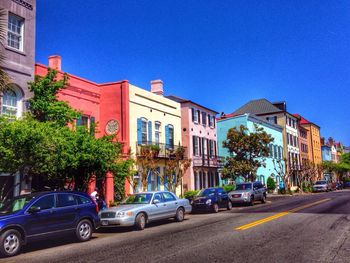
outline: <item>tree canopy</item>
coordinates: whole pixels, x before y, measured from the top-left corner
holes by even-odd
[[[246,180],[255,180],[256,174],[258,168],[266,165],[265,160],[269,155],[269,144],[274,141],[274,138],[261,127],[257,125],[254,126],[254,131],[251,131],[246,127],[242,125],[238,128],[235,127],[230,129],[227,134],[227,139],[223,143],[223,147],[227,149],[230,155],[226,159],[223,170],[224,177],[234,180],[238,177],[242,176]]]

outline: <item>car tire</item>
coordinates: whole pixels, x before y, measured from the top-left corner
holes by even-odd
[[[219,207],[217,203],[215,203],[212,205],[212,209],[214,213],[218,213],[219,211]]]
[[[146,215],[143,213],[141,213],[137,215],[135,221],[135,226],[136,230],[143,230],[145,228],[146,224]]]
[[[266,203],[266,196],[264,193],[261,201],[262,204]]]
[[[185,217],[185,213],[183,208],[178,208],[176,212],[175,220],[178,222],[182,222],[183,221]]]
[[[232,210],[232,203],[229,199],[227,206],[227,210]]]
[[[254,196],[251,196],[250,199],[249,204],[250,206],[254,206]]]
[[[79,242],[83,242],[88,241],[90,240],[92,235],[93,229],[91,221],[87,219],[82,219],[78,224],[75,231],[76,237]]]
[[[1,234],[0,239],[0,255],[4,257],[9,257],[17,255],[21,251],[22,243],[22,237],[21,235],[17,230],[13,229],[9,229]]]

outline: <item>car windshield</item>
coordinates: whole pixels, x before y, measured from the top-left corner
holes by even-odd
[[[235,189],[236,190],[248,190],[252,189],[252,184],[250,183],[246,183],[244,184],[237,184],[237,185]]]
[[[214,195],[216,190],[217,189],[211,188],[207,189],[205,189],[201,190],[198,194],[198,196],[207,196]]]
[[[128,197],[121,203],[122,205],[129,204],[149,204],[152,198],[152,194],[150,193],[142,193],[138,194],[135,194]]]
[[[22,209],[28,203],[35,197],[31,195],[26,195],[28,196],[17,196],[19,197],[12,198],[5,200],[5,202],[0,204],[0,215],[7,214],[11,214],[16,212]]]
[[[314,184],[318,185],[327,184],[327,182],[325,181],[316,181],[316,183]]]

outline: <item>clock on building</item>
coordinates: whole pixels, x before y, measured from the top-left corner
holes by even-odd
[[[119,125],[117,121],[115,120],[111,120],[107,122],[105,130],[108,135],[112,135],[116,134],[119,130]]]

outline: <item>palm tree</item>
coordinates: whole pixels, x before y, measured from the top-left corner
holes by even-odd
[[[2,51],[5,49],[0,49],[0,92],[5,90],[6,87],[8,83],[9,78],[7,74],[3,69],[2,66],[5,60],[5,57]],[[4,9],[0,9],[0,42],[4,47],[4,41],[6,40],[7,28],[6,12]]]

